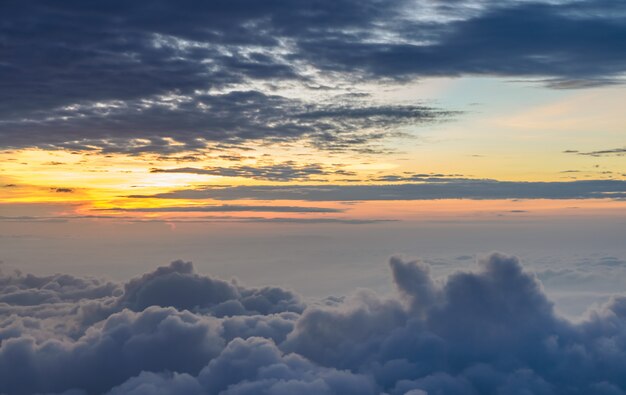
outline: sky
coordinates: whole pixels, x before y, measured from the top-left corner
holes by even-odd
[[[0,393],[152,393],[151,384],[168,393],[269,393],[338,393],[422,395],[426,393],[511,393],[513,387],[533,393],[625,393],[621,370],[603,371],[601,343],[613,342],[614,365],[626,366],[625,334],[602,333],[603,326],[624,325],[620,298],[626,283],[626,3],[610,0],[480,0],[192,1],[2,1],[0,8],[0,379],[16,376]],[[155,354],[155,365],[116,354],[125,367],[97,381],[107,346],[99,343],[111,331],[151,331],[140,320],[193,323],[208,347],[194,356],[159,365],[172,351],[155,352],[159,344],[146,344],[143,352]],[[257,350],[259,367],[274,358],[282,373],[259,373],[251,367],[244,376],[220,383],[218,373],[245,350]],[[448,327],[456,318],[477,332],[492,331],[516,360],[514,364],[482,343],[475,350]],[[54,358],[82,365],[83,352],[93,353],[82,379],[61,371],[54,380],[41,370]],[[521,299],[532,321],[515,336],[500,320],[515,314]],[[349,341],[349,334],[362,318],[371,331],[360,333],[369,353]],[[412,342],[423,359],[396,355],[403,341]],[[322,334],[309,318],[344,322]],[[568,384],[562,371],[578,372],[588,365],[590,373]],[[587,361],[571,362],[575,347],[585,348]],[[227,334],[247,316],[250,331]],[[19,355],[30,362],[17,372],[10,362]],[[311,348],[309,342],[329,345],[326,355]],[[389,326],[379,328],[373,322],[389,315]],[[524,346],[538,347],[534,358],[523,353]],[[500,295],[507,305],[483,301]],[[457,351],[443,358],[439,346]],[[468,294],[469,301],[456,300],[457,292]],[[345,361],[330,351],[344,349]],[[471,301],[491,307],[483,313]],[[466,317],[464,309],[484,318]]]

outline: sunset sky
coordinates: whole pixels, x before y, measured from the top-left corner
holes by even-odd
[[[0,5],[0,395],[92,395],[626,395],[626,0],[1,0]]]
[[[48,217],[80,216],[154,218],[231,217],[255,217],[413,220],[423,216],[421,206],[433,214],[467,214],[496,207],[498,211],[535,209],[570,215],[565,208],[579,205],[581,215],[624,212],[625,172],[624,52],[621,6],[592,2],[463,2],[396,1],[375,3],[355,10],[348,1],[326,6],[286,3],[277,14],[268,6],[244,7],[234,1],[169,9],[161,2],[147,8],[114,3],[92,7],[75,3],[50,7],[8,5],[3,24],[0,125],[3,220],[39,212]],[[296,198],[301,194],[280,192],[297,185],[336,189],[321,199]],[[411,184],[407,192],[363,192],[344,198],[342,191],[366,184],[371,191]],[[239,187],[262,186],[273,193],[240,192]],[[174,21],[159,24],[160,16],[169,11]],[[486,204],[478,200],[502,200],[507,201]]]
[[[626,220],[626,89],[622,83],[626,69],[624,9],[619,3],[562,1],[496,3],[488,1],[375,1],[359,6],[343,1],[328,3],[248,4],[244,2],[180,3],[158,2],[146,7],[123,2],[47,4],[8,2],[3,6],[0,71],[0,222],[2,259],[8,267],[46,273],[62,270],[122,277],[139,272],[159,261],[180,258],[193,259],[209,271],[267,282],[294,280],[276,277],[290,270],[308,278],[312,253],[325,262],[376,265],[391,253],[428,254],[431,243],[409,237],[393,249],[389,245],[397,234],[443,226],[447,235],[424,232],[453,251],[455,245],[471,244],[471,255],[503,248],[488,235],[505,226],[515,230],[503,233],[518,254],[537,254],[537,245],[516,243],[518,231],[544,233],[547,225],[561,229],[536,238],[550,246],[544,257],[570,252],[551,240],[559,235],[588,255],[606,253],[606,246],[592,244],[607,237],[566,236],[581,224],[596,227],[610,239]],[[267,260],[279,265],[252,276],[250,267],[222,261],[250,262],[264,252],[253,245],[267,244]],[[294,236],[301,235],[304,255],[287,254]],[[476,226],[480,242],[466,243],[465,226]],[[381,252],[369,256],[354,252],[361,243]],[[609,243],[614,255],[626,254],[624,243]],[[106,266],[126,255],[121,270],[111,270]],[[349,286],[370,286],[374,279],[353,282]],[[443,248],[434,255],[455,255]],[[154,252],[159,245],[168,252]]]

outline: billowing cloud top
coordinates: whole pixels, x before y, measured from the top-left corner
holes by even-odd
[[[578,324],[558,317],[536,278],[525,272],[516,258],[495,253],[480,260],[477,271],[452,274],[444,281],[433,280],[426,264],[391,258],[390,265],[399,296],[386,298],[366,290],[332,303],[304,305],[298,295],[280,288],[252,288],[195,273],[191,263],[179,261],[121,284],[66,275],[44,276],[5,273],[0,279],[0,392],[10,394],[52,393],[167,394],[412,394],[622,394],[625,390],[626,299],[618,296]]]

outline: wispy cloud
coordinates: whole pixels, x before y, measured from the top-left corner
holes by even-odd
[[[574,154],[578,155],[587,156],[599,157],[606,156],[622,156],[626,155],[626,148],[616,148],[614,149],[610,149],[593,151],[589,151],[583,152],[575,150],[567,150],[563,152],[565,153]]]

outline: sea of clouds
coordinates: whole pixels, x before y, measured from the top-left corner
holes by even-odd
[[[190,262],[177,261],[124,283],[61,274],[48,276],[4,272],[0,277],[0,393],[13,394],[241,394],[359,394],[419,395],[428,394],[626,394],[626,297],[613,297],[608,303],[588,313],[583,320],[576,323],[559,316],[534,275],[525,272],[517,258],[495,253],[479,260],[475,270],[457,272],[441,280],[433,279],[426,264],[392,257],[389,264],[397,292],[395,296],[382,296],[364,289],[346,297],[329,297],[321,301],[307,303],[294,292],[276,287],[253,288],[196,273]]]

